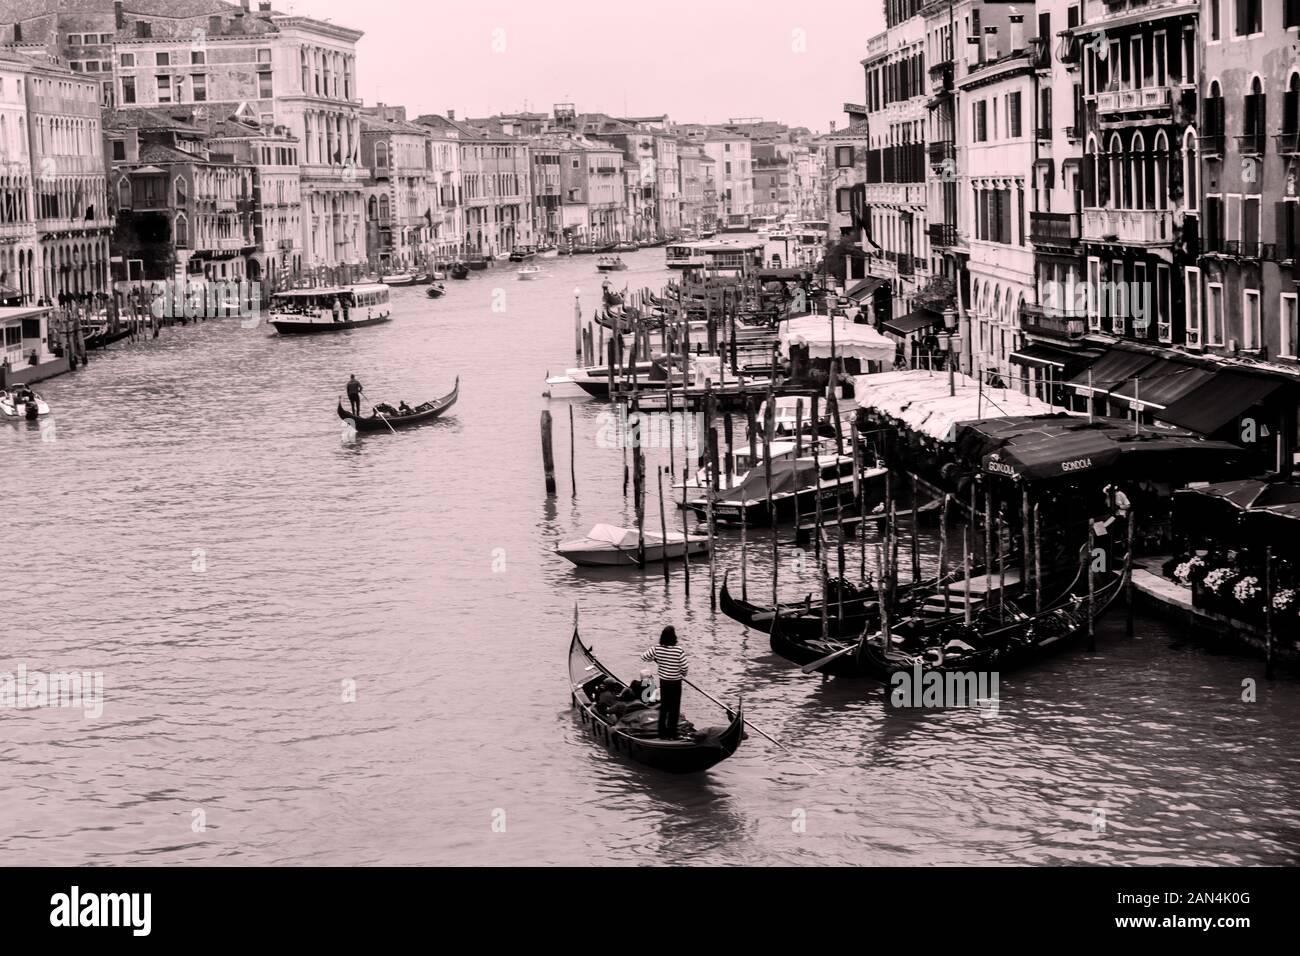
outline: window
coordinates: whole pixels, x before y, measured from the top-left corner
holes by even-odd
[[[1297,303],[1297,293],[1283,293],[1280,297],[1280,352],[1283,356],[1295,357],[1298,345],[1300,345],[1300,307]]]
[[[268,99],[273,98],[273,91],[272,74],[269,72],[260,72],[258,75],[258,96],[262,99]]]
[[[133,67],[136,65],[135,54],[131,53],[124,53],[120,55],[120,63],[122,67]]]
[[[1098,257],[1090,257],[1087,261],[1088,286],[1087,291],[1087,306],[1088,326],[1091,331],[1101,331],[1101,264]]]
[[[987,121],[987,101],[981,100],[973,103],[973,118],[974,140],[977,142],[986,142],[988,138]]]
[[[1111,267],[1110,312],[1113,334],[1123,335],[1125,331],[1125,323],[1128,313],[1128,304],[1125,298],[1125,292],[1128,288],[1125,282],[1124,267],[1124,262],[1120,260],[1112,260]]]
[[[1008,116],[1008,134],[1010,138],[1018,138],[1022,135],[1021,120],[1021,93],[1017,91],[1009,94],[1007,102]]]
[[[136,82],[134,77],[122,77],[122,102],[125,104],[134,104],[136,101]]]
[[[206,54],[202,51],[191,51],[190,56],[190,61],[191,65],[205,65],[206,61]]]
[[[112,143],[112,159],[116,161],[124,161],[126,158],[125,141],[121,140],[114,140]]]
[[[1261,343],[1261,332],[1260,291],[1247,289],[1243,291],[1242,348],[1248,351],[1259,350]]]
[[[1224,292],[1222,283],[1208,283],[1207,287],[1206,304],[1206,341],[1208,345],[1219,346],[1223,344],[1224,332]]]
[[[1262,33],[1261,0],[1235,0],[1236,6],[1236,18],[1234,36],[1241,37]]]
[[[263,64],[271,64],[271,49],[259,49],[257,52],[257,62]]]
[[[1157,328],[1157,338],[1162,343],[1168,344],[1172,342],[1172,318],[1171,295],[1170,266],[1163,264],[1157,264],[1157,275],[1155,313]]]
[[[206,101],[206,76],[203,74],[195,74],[191,76],[192,98],[194,102],[202,102]]]
[[[1201,276],[1200,269],[1195,267],[1188,267],[1185,271],[1186,340],[1187,346],[1193,348],[1201,348],[1201,328],[1202,324],[1201,307]]]
[[[1284,27],[1288,29],[1300,27],[1300,0],[1284,0]]]
[[[1248,196],[1243,199],[1241,250],[1241,255],[1252,258],[1258,258],[1261,254],[1260,244],[1261,240],[1261,198],[1257,196]]]
[[[847,213],[852,211],[852,188],[840,188],[836,190],[836,211],[840,213]]]
[[[165,52],[158,52],[156,55],[156,66],[169,66],[170,62],[169,53]]]
[[[177,247],[184,248],[188,247],[188,224],[185,215],[178,215],[175,220],[175,243]]]
[[[171,77],[166,75],[156,75],[157,97],[158,103],[168,103],[172,102],[172,92]]]
[[[836,147],[836,164],[837,168],[845,168],[852,167],[854,162],[853,152],[855,151],[851,145],[849,146],[840,146]]]

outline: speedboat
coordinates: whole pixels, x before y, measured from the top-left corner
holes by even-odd
[[[533,259],[536,255],[536,250],[530,246],[516,246],[510,253],[508,259],[512,262],[523,262]]]
[[[20,419],[34,420],[40,416],[44,416],[50,413],[49,406],[36,392],[21,386],[12,390],[0,390],[0,417],[13,420]]]
[[[536,253],[538,258],[556,258],[559,254],[559,249],[555,246],[539,246]]]
[[[544,274],[541,268],[535,265],[530,264],[517,271],[518,280],[525,281],[541,278]]]
[[[598,523],[585,537],[560,544],[555,549],[556,553],[578,566],[597,567],[640,566],[638,553],[641,540],[636,530]],[[644,563],[679,559],[686,554],[696,554],[708,551],[708,537],[704,535],[688,535],[677,532],[668,532],[667,537],[647,530],[644,534]]]
[[[381,282],[386,285],[393,287],[408,286],[416,283],[416,275],[408,273],[400,273],[381,276]]]
[[[627,241],[616,243],[614,250],[617,253],[637,251],[640,247],[637,242]]]
[[[435,283],[430,285],[426,291],[427,297],[433,299],[440,298],[445,292],[445,287],[440,283]]]
[[[611,257],[607,256],[603,256],[598,260],[597,269],[601,272],[625,271],[627,266],[620,256],[615,255]]]

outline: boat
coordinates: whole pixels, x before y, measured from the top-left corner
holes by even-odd
[[[50,408],[37,392],[23,386],[19,386],[9,390],[0,390],[0,417],[12,420],[25,419],[30,421],[50,414]]]
[[[609,398],[610,369],[606,365],[587,367],[568,368],[564,375],[547,377],[546,384],[550,386],[573,384],[595,398]],[[616,388],[624,378],[630,383],[635,378],[638,389],[663,389],[669,377],[668,371],[660,361],[628,363],[616,376]],[[678,369],[673,376],[674,387],[680,387],[682,383],[682,374]]]
[[[555,245],[545,245],[537,247],[536,254],[538,258],[557,258],[560,254],[560,250]]]
[[[623,241],[615,244],[612,250],[616,253],[631,252],[637,251],[640,247],[639,243],[632,241]]]
[[[821,498],[823,513],[833,521],[837,509],[848,510],[854,507],[854,461],[851,455],[824,456],[777,460],[770,464],[771,478],[770,494],[777,523],[790,522],[814,513],[818,496]],[[746,524],[750,527],[770,526],[768,466],[753,469],[734,490],[720,493],[713,501],[713,516],[717,523],[731,525]],[[883,498],[886,468],[864,465],[859,472],[862,497],[867,511]],[[706,519],[709,499],[706,495],[688,502],[688,507],[702,520]]]
[[[577,710],[580,723],[612,753],[622,755],[637,763],[670,773],[694,773],[706,770],[735,753],[744,737],[743,707],[738,703],[734,710],[707,702],[698,705],[710,708],[723,725],[697,729],[693,721],[681,720],[678,739],[660,739],[656,736],[658,712],[656,703],[643,707],[634,701],[632,711],[616,719],[602,715],[596,705],[599,694],[608,683],[621,689],[627,686],[596,658],[590,647],[584,645],[575,626],[569,652],[569,674],[572,706]],[[691,707],[697,706],[692,694]]]
[[[459,381],[457,377],[453,390],[443,397],[416,407],[408,414],[400,414],[389,405],[376,405],[376,411],[369,416],[355,416],[345,409],[339,400],[337,411],[339,418],[353,423],[358,431],[369,432],[387,431],[419,424],[438,418],[456,403],[458,397]]]
[[[509,262],[523,262],[531,260],[535,258],[537,254],[537,250],[531,246],[518,246],[511,251],[508,257]]]
[[[470,254],[465,261],[469,269],[476,271],[482,271],[487,269],[488,263],[486,258],[481,254]]]
[[[412,284],[419,285],[428,285],[433,279],[432,274],[427,272],[415,274]]]
[[[288,290],[274,294],[269,307],[270,323],[280,334],[317,334],[339,332],[382,324],[391,320],[389,287],[381,283],[331,287],[323,287]],[[337,303],[340,308],[340,320],[334,320],[334,307]]]
[[[582,538],[562,543],[555,548],[555,553],[576,565],[586,567],[617,567],[636,566],[681,558],[685,555],[708,552],[708,539],[707,535],[685,535],[679,532],[667,532],[667,538],[647,530],[644,535],[644,561],[639,560],[639,538],[636,530],[598,523]]]
[[[415,274],[407,273],[383,275],[380,281],[384,284],[391,287],[399,287],[408,286],[416,284],[417,278]]]
[[[544,273],[541,268],[533,264],[530,264],[517,271],[517,278],[522,281],[534,280],[543,277]]]
[[[627,266],[620,256],[603,256],[598,260],[597,269],[602,273],[618,271],[625,271]]]
[[[463,280],[468,278],[469,274],[469,266],[463,262],[457,261],[450,266],[450,278],[454,280]]]
[[[426,291],[427,298],[436,299],[442,297],[445,293],[445,287],[439,282],[430,285]]]

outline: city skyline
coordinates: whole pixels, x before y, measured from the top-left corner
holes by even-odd
[[[477,117],[526,109],[547,113],[556,102],[573,102],[579,110],[617,115],[668,115],[676,121],[724,122],[732,118],[757,116],[821,132],[842,121],[841,103],[861,100],[863,81],[859,62],[866,54],[865,39],[885,28],[881,10],[838,0],[815,18],[793,10],[788,17],[768,16],[757,22],[750,6],[728,2],[702,5],[673,0],[658,4],[651,19],[638,6],[612,7],[587,0],[570,0],[562,6],[582,28],[582,41],[566,43],[570,55],[555,57],[554,8],[512,1],[469,4],[456,0],[442,8],[413,11],[394,5],[363,7],[341,0],[297,0],[275,8],[361,30],[359,85],[364,102],[406,105],[410,114],[455,112],[458,117]],[[714,54],[721,70],[685,66]],[[414,84],[407,73],[417,64],[430,73]],[[438,40],[438,54],[430,63],[427,47],[431,35]],[[439,33],[443,19],[451,21],[452,40]],[[672,73],[661,70],[663,63],[677,65]],[[690,76],[690,82],[674,82],[674,77]],[[675,25],[690,22],[689,32]]]

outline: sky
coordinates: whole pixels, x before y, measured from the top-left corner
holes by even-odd
[[[883,29],[882,0],[824,0],[811,8],[783,0],[382,0],[276,0],[275,9],[326,20],[364,31],[358,54],[359,84],[364,101],[408,106],[409,115],[455,110],[458,118],[526,109],[548,113],[557,102],[571,102],[581,111],[628,115],[667,115],[676,122],[724,122],[730,118],[759,117],[826,132],[831,121],[844,126],[843,103],[863,101],[862,60],[868,38]]]

